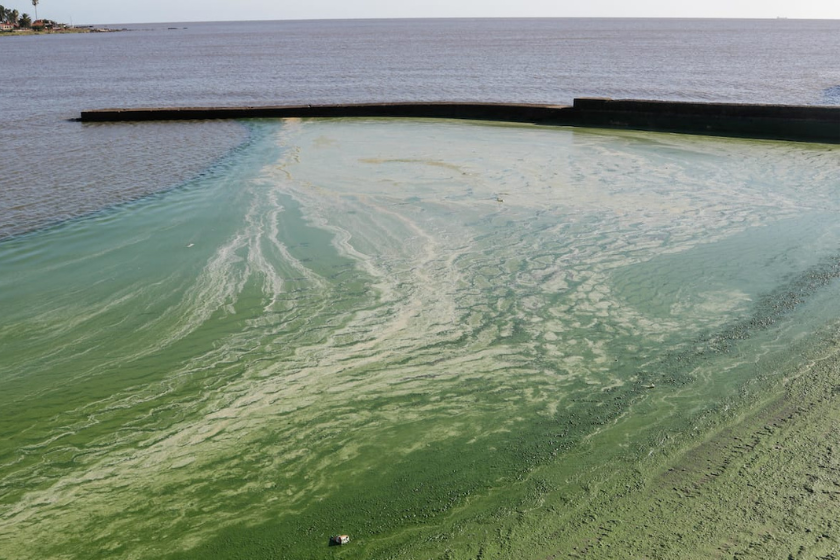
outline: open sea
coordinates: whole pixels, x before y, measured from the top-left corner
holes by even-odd
[[[254,22],[133,25],[121,32],[0,38],[0,560],[127,558],[562,558],[591,526],[606,549],[582,547],[578,557],[709,558],[723,554],[716,539],[690,540],[698,528],[677,517],[665,541],[633,525],[632,554],[627,539],[610,541],[611,511],[621,505],[631,522],[648,514],[633,511],[633,497],[679,448],[828,355],[835,356],[840,308],[840,147],[831,145],[428,119],[310,119],[84,124],[73,121],[84,109],[151,106],[263,105],[392,101],[497,101],[565,104],[580,96],[840,106],[840,21],[754,20],[470,19]],[[771,539],[715,524],[715,512],[707,518],[729,552],[743,550],[765,559],[810,552],[786,547],[785,534],[806,535],[793,519]],[[832,521],[806,534],[840,537]],[[329,546],[330,535],[350,534],[349,546]]]
[[[85,109],[146,106],[258,105],[395,101],[481,101],[570,103],[574,97],[594,96],[620,98],[822,105],[840,105],[840,22],[785,20],[557,19],[461,19],[455,20],[393,20],[202,23],[132,25],[122,33],[9,38],[0,43],[0,111],[3,117],[0,139],[4,155],[0,170],[0,238],[85,214],[174,186],[197,174],[245,138],[242,127],[233,123],[139,124],[116,128],[67,122]]]

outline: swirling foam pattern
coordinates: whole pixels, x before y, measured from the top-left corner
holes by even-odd
[[[356,554],[376,555],[387,549],[409,557],[418,534],[427,547],[441,534],[441,551],[458,547],[458,527],[519,503],[540,468],[569,473],[570,488],[580,469],[615,456],[647,452],[653,426],[680,425],[759,374],[770,375],[789,341],[814,332],[837,314],[834,282],[840,230],[837,222],[840,152],[836,147],[649,134],[433,121],[340,120],[251,122],[251,143],[205,176],[173,192],[0,244],[0,558],[95,558],[224,557],[234,551],[249,557],[325,557],[329,533],[351,532]]]

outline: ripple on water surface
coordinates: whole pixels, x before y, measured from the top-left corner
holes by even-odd
[[[40,134],[0,134],[7,155],[0,178],[0,239],[27,232],[37,228],[75,218],[176,186],[200,173],[246,139],[247,131],[240,123],[226,121],[171,123],[137,123],[118,125],[94,125],[56,120],[47,124],[42,122]]]

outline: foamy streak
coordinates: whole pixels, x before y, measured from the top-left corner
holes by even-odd
[[[516,405],[476,412],[466,400],[443,399],[423,409],[424,420],[438,422],[392,453],[408,453],[436,440],[514,429],[527,405],[556,411],[587,391],[619,386],[629,380],[614,360],[681,345],[699,331],[722,324],[751,298],[731,285],[685,287],[676,280],[659,286],[633,268],[648,263],[664,279],[674,266],[662,256],[677,255],[810,210],[809,196],[825,204],[835,158],[816,158],[807,148],[628,133],[610,134],[442,123],[288,122],[273,139],[287,151],[281,161],[267,161],[258,178],[241,185],[243,206],[233,209],[234,233],[216,248],[170,310],[146,323],[143,342],[118,358],[104,358],[95,368],[127,367],[140,358],[157,355],[204,328],[220,330],[184,360],[172,359],[164,381],[143,385],[85,405],[88,421],[58,428],[20,454],[74,453],[74,467],[40,467],[33,473],[10,471],[3,482],[28,488],[24,496],[0,514],[0,544],[24,559],[81,531],[96,539],[158,534],[175,521],[174,507],[193,516],[194,531],[171,546],[191,547],[228,524],[256,522],[292,511],[334,490],[331,472],[352,461],[365,461],[359,450],[366,445],[375,450],[381,430],[414,420],[405,410],[366,411],[368,399],[420,392],[430,397],[444,393],[450,380],[483,378],[489,387],[506,387]],[[366,285],[364,295],[343,294],[339,279],[325,278],[294,256],[279,227],[288,211],[280,201],[291,195],[309,226],[332,233],[331,249],[357,266],[351,273]],[[213,486],[213,471],[265,465],[229,491],[228,499],[253,492],[254,499],[234,515],[162,490],[175,487],[191,493]],[[62,447],[62,439],[95,427],[98,418],[123,418],[124,431],[93,435],[85,448]],[[118,294],[74,324],[78,329],[113,305],[176,288],[161,285]],[[228,326],[248,296],[260,309],[238,331]],[[143,516],[122,516],[122,503],[146,503],[150,494],[158,496]],[[806,194],[782,182],[767,194],[766,183],[778,176],[798,178],[808,185]],[[125,557],[137,558],[161,552],[149,541],[137,540]],[[323,451],[352,430],[354,443],[335,455]],[[530,391],[535,378],[551,379],[553,394]],[[61,347],[46,357],[57,362],[81,350]],[[665,313],[654,310],[649,298],[676,300]],[[307,288],[294,296],[287,292],[290,276]],[[92,513],[114,520],[103,527],[90,522]],[[79,336],[77,346],[90,345],[100,333]],[[131,415],[132,410],[155,403],[148,416]],[[201,388],[186,396],[179,392],[199,379]],[[766,174],[763,166],[782,157],[787,160]],[[712,273],[726,280],[731,261]],[[293,483],[278,489],[277,472]],[[44,308],[40,321],[52,320]]]

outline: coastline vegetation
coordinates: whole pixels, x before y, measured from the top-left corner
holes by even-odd
[[[0,35],[26,35],[52,33],[81,33],[114,31],[110,29],[103,29],[88,27],[76,27],[71,24],[62,23],[48,19],[38,19],[37,10],[40,0],[30,0],[35,11],[34,21],[30,14],[22,12],[15,8],[10,8],[0,5]]]

